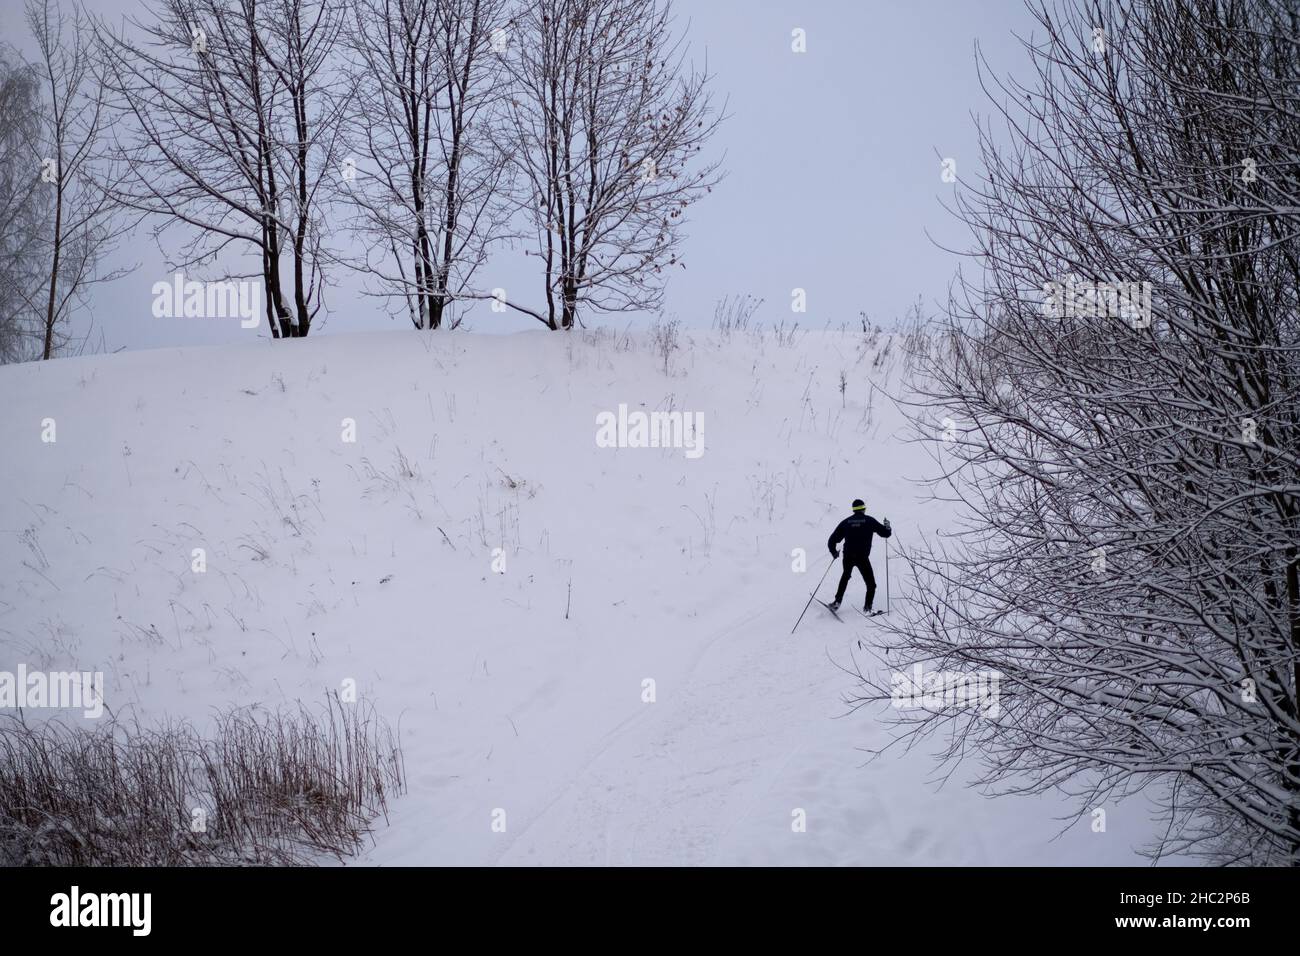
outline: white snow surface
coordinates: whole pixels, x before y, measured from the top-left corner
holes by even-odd
[[[898,388],[898,346],[842,332],[732,335],[687,329],[666,373],[647,336],[536,331],[507,335],[395,332],[115,354],[0,368],[0,669],[103,670],[107,704],[115,713],[206,722],[219,707],[317,702],[348,678],[399,731],[410,786],[354,864],[1140,864],[1134,848],[1155,834],[1149,803],[1139,798],[1108,806],[1103,834],[1062,795],[990,799],[968,784],[977,767],[964,765],[945,781],[925,748],[867,756],[891,737],[880,707],[849,712],[851,654],[884,633],[849,609],[864,599],[861,580],[850,583],[843,624],[814,603],[793,637],[790,630],[829,557],[825,539],[856,496],[895,527],[894,547],[948,520],[913,481],[931,466],[880,389]],[[703,413],[704,455],[692,461],[681,449],[598,448],[595,416],[628,407]],[[896,551],[889,571],[896,597],[907,585]],[[878,540],[873,556],[884,604],[884,548]],[[191,571],[192,549],[206,549],[207,573]],[[807,573],[792,571],[794,548],[807,549]],[[342,441],[345,418],[356,420],[356,442]],[[56,441],[41,441],[45,419],[55,420]],[[27,715],[80,721],[72,710]],[[506,832],[492,830],[495,810],[505,810]],[[505,574],[492,569],[495,548],[503,551]],[[654,680],[655,701],[643,701],[644,680]],[[838,562],[820,594],[833,594]]]

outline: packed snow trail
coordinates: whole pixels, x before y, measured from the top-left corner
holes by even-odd
[[[491,833],[486,822],[490,800],[480,781],[405,800],[364,861],[405,865],[433,862],[560,865],[985,865],[1041,863],[1130,864],[1138,860],[1114,834],[1093,834],[1084,820],[1056,839],[1063,823],[1052,818],[1066,809],[1041,798],[989,800],[954,780],[940,787],[931,756],[918,751],[871,760],[859,749],[884,743],[886,728],[848,710],[837,697],[850,684],[827,654],[847,663],[850,643],[872,639],[864,627],[851,638],[832,641],[844,628],[823,616],[802,638],[782,633],[789,606],[774,601],[715,633],[684,673],[660,684],[657,702],[639,705],[563,769],[552,768],[552,782],[518,799],[527,789],[513,782],[496,790],[507,813],[507,832]],[[479,824],[445,828],[436,807],[468,804],[481,811]],[[1129,837],[1145,837],[1147,821],[1119,819]],[[551,752],[549,739],[519,744],[535,756]],[[793,829],[797,811],[804,813],[805,831]]]
[[[879,712],[844,705],[855,684],[841,666],[884,632],[877,623],[810,612],[793,636],[789,630],[824,560],[827,536],[858,496],[905,541],[948,520],[907,481],[927,469],[922,452],[899,438],[901,420],[879,392],[902,372],[888,337],[849,333],[690,333],[668,364],[634,335],[537,332],[505,336],[401,332],[101,356],[0,368],[0,440],[7,449],[0,510],[0,669],[103,670],[107,707],[118,716],[208,722],[219,707],[296,705],[351,685],[400,731],[409,787],[357,862],[373,864],[652,864],[1129,863],[1155,829],[1143,800],[1108,807],[1105,833],[1063,818],[1075,808],[1058,795],[990,801],[964,785],[976,768],[963,768],[940,789],[933,759],[921,749],[865,759],[890,738]],[[702,415],[699,449],[603,447],[596,422],[614,412],[680,411]],[[899,599],[902,566],[895,560],[891,582]],[[57,441],[42,441],[47,422],[57,422]],[[856,576],[844,601],[864,598]]]

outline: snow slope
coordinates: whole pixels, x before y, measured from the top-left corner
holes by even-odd
[[[932,759],[918,750],[868,761],[862,750],[889,739],[875,711],[846,712],[853,681],[838,666],[874,628],[850,611],[840,624],[815,604],[793,638],[789,631],[826,562],[825,538],[857,495],[904,540],[945,520],[907,481],[926,469],[916,449],[900,441],[897,412],[871,385],[897,381],[897,359],[856,334],[687,333],[667,372],[646,338],[608,333],[556,334],[540,331],[503,336],[393,332],[221,347],[148,351],[0,368],[0,669],[104,670],[108,708],[203,720],[227,703],[313,701],[350,679],[401,732],[410,787],[360,862],[376,864],[931,864],[1138,863],[1132,848],[1154,832],[1147,804],[1134,799],[1107,809],[1107,832],[1096,833],[1060,798],[987,799],[964,785],[967,769],[940,785]],[[704,455],[692,461],[681,449],[598,448],[595,418],[619,407],[703,412]],[[807,549],[808,573],[792,571],[792,549]],[[192,571],[193,549],[206,550],[207,572]],[[57,441],[42,442],[43,420],[54,419]],[[356,442],[343,441],[343,420],[356,420]],[[505,810],[505,833],[492,830],[495,810]],[[855,579],[846,602],[861,603],[862,583]],[[806,813],[806,833],[791,828],[797,809]],[[655,701],[643,702],[644,680],[654,680]]]

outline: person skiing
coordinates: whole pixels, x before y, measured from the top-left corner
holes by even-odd
[[[828,546],[833,557],[841,556],[836,547],[843,541],[843,570],[834,601],[828,607],[833,611],[838,611],[853,570],[858,569],[865,581],[867,590],[864,611],[871,615],[876,588],[876,584],[869,558],[873,534],[887,539],[892,533],[888,518],[882,524],[873,517],[865,514],[865,503],[860,499],[855,499],[852,504],[852,515],[841,521],[828,540]]]

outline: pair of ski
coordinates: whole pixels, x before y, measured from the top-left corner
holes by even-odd
[[[857,612],[865,618],[870,619],[884,614],[885,610],[874,610],[869,613],[860,610]],[[821,604],[838,620],[843,622],[838,613],[829,603],[816,599]]]
[[[859,610],[858,613],[869,620],[884,614],[885,610],[874,610],[869,613]],[[817,599],[837,620],[843,622],[836,610],[832,608],[828,603]],[[859,649],[863,648],[863,644],[861,638],[857,642]]]

